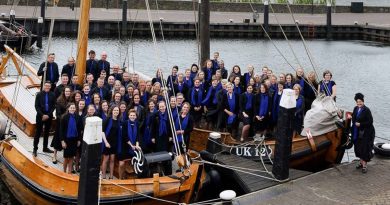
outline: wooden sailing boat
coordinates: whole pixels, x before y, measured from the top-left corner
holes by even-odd
[[[32,137],[35,132],[35,118],[36,112],[34,106],[35,94],[39,91],[40,79],[36,74],[36,70],[9,47],[5,46],[8,55],[3,56],[0,67],[0,73],[2,77],[0,81],[0,119],[9,119],[18,127],[12,126],[12,134],[8,134],[7,138],[0,141],[0,176],[19,201],[23,204],[77,204],[79,176],[68,174],[61,171],[63,167],[51,163],[51,157],[43,154],[33,157],[31,153],[32,147]],[[156,174],[148,178],[137,178],[135,174],[129,172],[130,177],[122,180],[101,181],[100,200],[101,204],[125,204],[129,203],[140,204],[164,204],[160,199],[172,201],[188,203],[192,201],[206,177],[202,163],[192,163],[184,172],[162,177]],[[81,1],[81,15],[79,27],[79,52],[77,60],[77,73],[83,77],[84,72],[88,40],[88,30],[90,0]],[[6,64],[10,58],[14,63],[19,75],[16,79],[5,75]],[[25,77],[22,68],[26,68],[29,72]],[[7,123],[3,122],[0,126],[3,131]]]
[[[297,135],[293,137],[290,161],[290,166],[294,168],[313,171],[317,171],[321,169],[327,168],[335,164],[339,164],[343,157],[345,150],[343,146],[348,141],[348,131],[350,126],[350,120],[344,119],[343,127],[334,126],[334,129],[315,136],[307,136]],[[259,139],[244,143],[240,142],[232,137],[230,133],[220,133],[221,135],[220,139],[216,140],[209,137],[213,131],[195,128],[191,134],[190,143],[190,149],[198,151],[207,150],[211,152],[225,152],[258,161],[260,160],[269,161],[274,158],[275,143],[275,139],[264,139],[261,145]]]

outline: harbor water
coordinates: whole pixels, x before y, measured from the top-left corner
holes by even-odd
[[[390,46],[385,44],[359,41],[331,41],[319,40],[307,41],[307,45],[313,58],[313,63],[310,62],[301,41],[295,40],[290,42],[297,56],[299,62],[307,72],[312,71],[314,66],[320,80],[325,69],[332,70],[333,78],[337,85],[337,106],[346,110],[352,110],[355,105],[354,98],[355,93],[360,92],[365,95],[365,103],[372,111],[377,137],[376,141],[389,141],[390,123],[386,116],[390,111],[390,93],[387,89],[390,85],[388,68],[389,62]],[[125,65],[130,72],[135,71],[151,76],[155,75],[156,68],[161,67],[167,77],[170,69],[173,65],[178,65],[180,73],[197,61],[198,52],[196,41],[187,39],[157,41],[157,50],[150,39],[134,39],[120,42],[116,39],[104,39],[96,38],[89,40],[88,50],[92,49],[97,52],[97,58],[100,58],[100,53],[105,50],[108,54],[108,61],[112,64]],[[261,68],[266,65],[276,73],[294,73],[294,71],[276,50],[271,42],[267,40],[245,39],[212,39],[211,44],[211,52],[220,51],[220,56],[229,72],[234,65],[240,65],[242,72],[246,72],[246,66],[250,64],[254,65],[256,74],[261,72]],[[68,56],[76,56],[76,38],[59,38],[55,37],[52,42],[51,49],[56,55],[56,60],[60,68],[66,63]],[[44,50],[36,50],[31,53],[22,54],[31,65],[36,68],[45,60],[47,39],[44,39]],[[274,42],[292,65],[297,67],[298,63],[285,40],[278,40]],[[5,189],[0,181],[0,203],[13,204],[12,202],[3,202],[4,198],[9,195],[2,189]],[[349,153],[347,160],[354,154]],[[16,71],[9,70],[10,75]]]

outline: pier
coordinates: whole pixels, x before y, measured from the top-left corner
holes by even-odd
[[[390,19],[390,13],[332,13],[332,38],[344,40],[365,40],[383,42],[390,42],[390,24],[387,19]],[[254,24],[253,19],[253,14],[249,9],[248,12],[223,12],[211,11],[210,18],[210,36],[213,38],[235,37],[246,38],[264,38],[265,35],[260,26],[263,22],[262,13],[259,13],[259,17]],[[161,19],[162,26],[164,31],[164,36],[175,37],[187,37],[194,38],[196,34],[195,29],[195,19],[197,19],[197,11],[169,10],[152,10],[151,12],[157,34],[161,33],[159,24]],[[117,36],[121,31],[122,9],[91,8],[91,13],[89,33],[92,36],[104,36],[108,37]],[[68,7],[56,7],[58,8],[47,7],[46,11],[45,26],[45,31],[48,32],[49,20],[55,17],[54,36],[76,36],[78,25],[79,7],[73,11]],[[326,13],[316,14],[311,14],[295,13],[295,17],[298,21],[304,38],[323,39],[327,37],[327,22]],[[127,33],[139,37],[147,37],[151,35],[146,10],[141,10],[129,9],[127,13]],[[299,38],[299,34],[289,13],[269,13],[269,31],[271,38],[283,38],[283,35],[276,21],[275,16],[277,17],[286,33],[289,38]],[[21,23],[26,22],[26,26],[35,30],[37,26],[37,21],[39,14],[39,7],[31,6],[20,6],[15,8],[16,12],[16,19]],[[9,13],[10,6],[1,6],[0,13]]]
[[[368,164],[368,173],[364,174],[355,168],[356,162],[347,163],[339,165],[333,168],[290,181],[289,182],[240,196],[233,200],[232,204],[239,204],[254,205],[267,204],[271,205],[276,204],[340,204],[390,204],[390,175],[387,173],[390,168],[390,160],[375,156]]]

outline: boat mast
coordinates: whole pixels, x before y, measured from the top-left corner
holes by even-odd
[[[76,74],[81,77],[79,77],[79,79],[78,83],[82,85],[86,76],[85,75],[86,62],[88,43],[89,24],[90,12],[91,0],[83,0],[81,1],[80,2],[80,14],[78,30],[77,49],[76,70]]]

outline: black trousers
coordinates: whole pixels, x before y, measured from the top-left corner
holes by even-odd
[[[42,116],[38,115],[36,117],[36,132],[34,138],[34,151],[38,150],[39,139],[42,134],[43,128],[45,126],[44,134],[43,149],[49,148],[48,147],[48,139],[49,133],[51,126],[52,121],[52,117],[49,117],[49,119],[43,122],[42,120]]]

